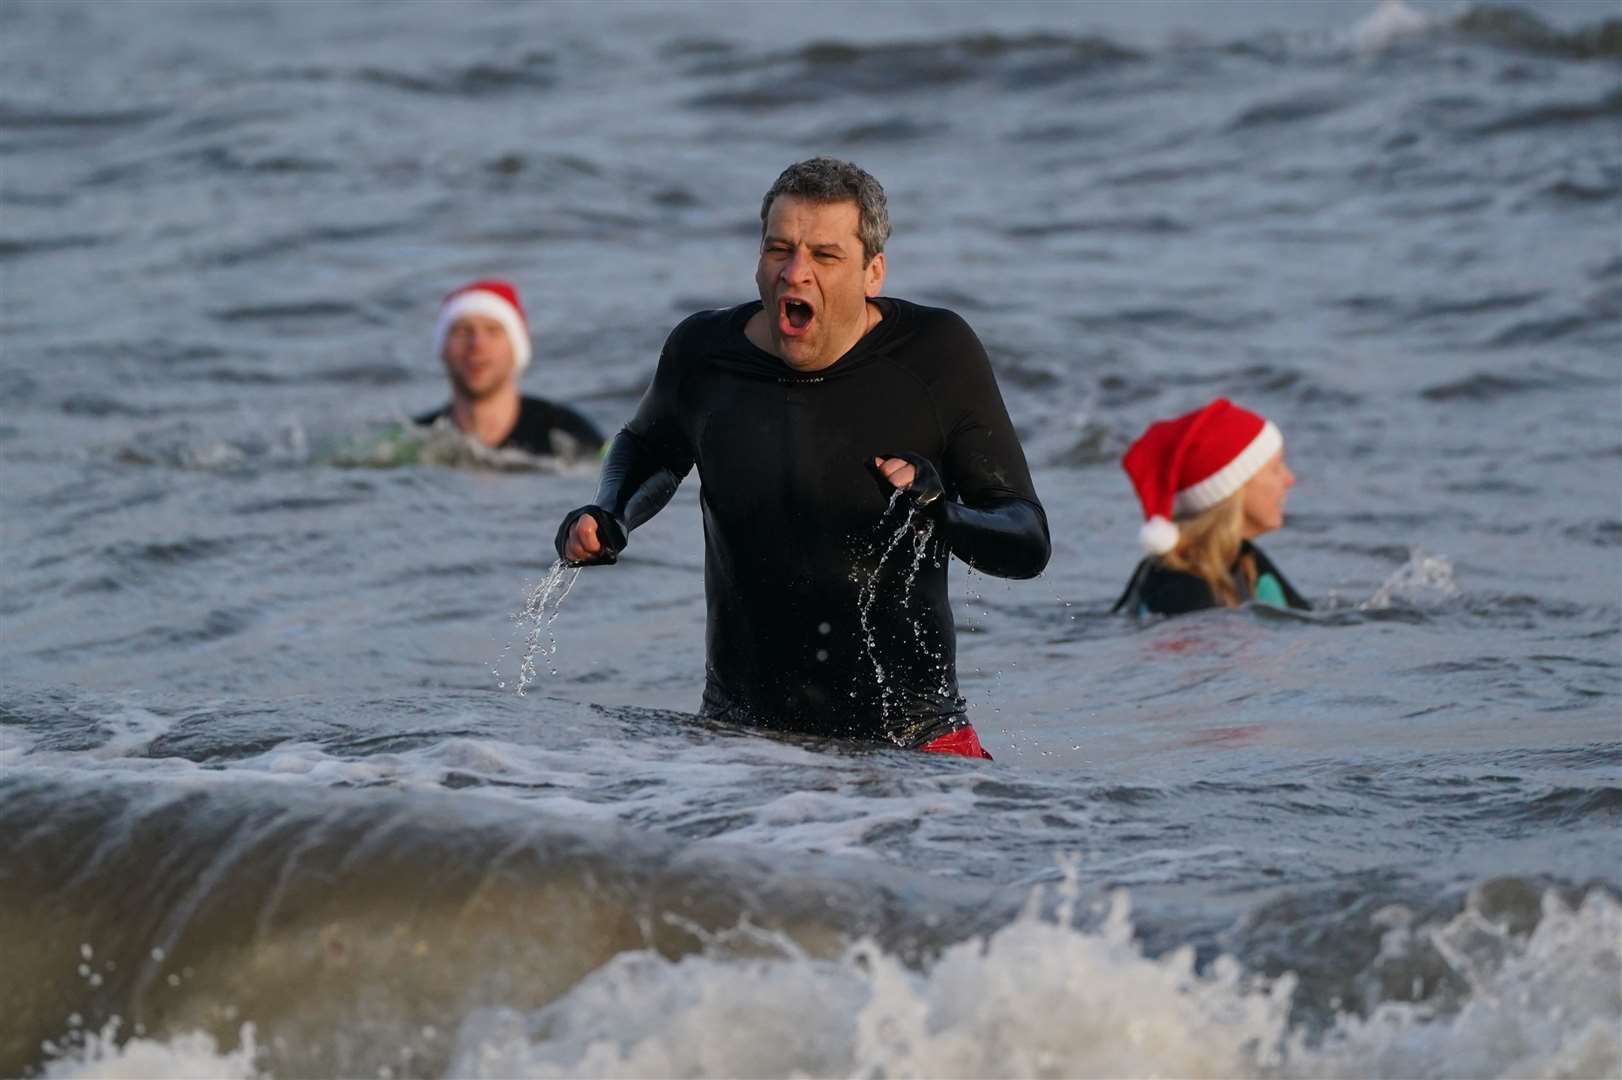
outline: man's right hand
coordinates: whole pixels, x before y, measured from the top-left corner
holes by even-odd
[[[598,538],[598,532],[594,518],[587,514],[577,519],[567,539],[562,556],[567,562],[584,563],[590,561],[599,555],[603,549]]]
[[[617,522],[606,512],[595,506],[580,507],[568,514],[558,529],[555,545],[560,559],[573,566],[614,564],[626,541],[625,534]]]

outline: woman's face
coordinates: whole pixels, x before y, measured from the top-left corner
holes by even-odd
[[[1284,519],[1284,507],[1288,491],[1295,485],[1295,477],[1285,462],[1282,448],[1246,485],[1243,496],[1244,532],[1245,539],[1252,539],[1282,526]]]

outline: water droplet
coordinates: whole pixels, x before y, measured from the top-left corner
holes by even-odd
[[[518,696],[526,696],[527,690],[537,680],[536,653],[542,653],[546,659],[550,673],[555,678],[559,673],[553,661],[557,651],[557,640],[551,629],[561,610],[561,606],[580,574],[581,567],[569,567],[559,559],[554,563],[546,577],[527,594],[524,609],[514,616],[515,625],[522,626],[528,624],[518,682],[515,692]],[[552,604],[550,614],[547,610],[548,602]],[[547,644],[542,645],[543,634]]]

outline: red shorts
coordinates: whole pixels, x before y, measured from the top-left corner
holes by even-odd
[[[965,726],[933,740],[919,748],[921,751],[951,754],[988,760],[993,760],[991,755],[981,745],[976,732],[972,725]]]

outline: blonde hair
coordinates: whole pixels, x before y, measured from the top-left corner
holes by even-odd
[[[1225,606],[1237,606],[1241,599],[1234,583],[1231,569],[1241,550],[1244,528],[1244,486],[1215,506],[1192,517],[1177,522],[1178,542],[1175,548],[1161,557],[1162,564],[1171,569],[1195,575],[1207,583],[1218,601]],[[1252,560],[1246,558],[1240,566],[1251,591],[1255,588],[1256,570]]]

